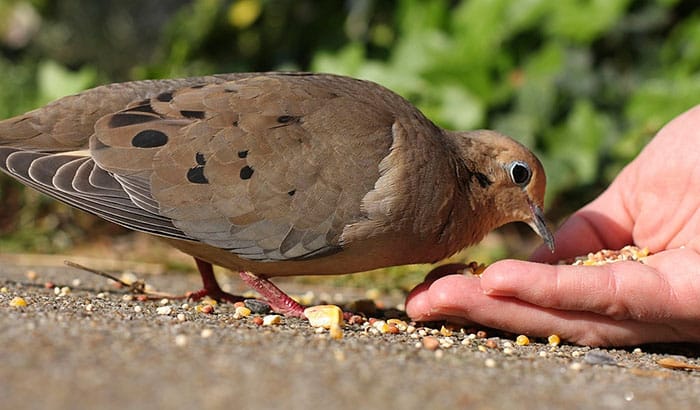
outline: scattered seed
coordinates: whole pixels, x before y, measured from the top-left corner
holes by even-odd
[[[393,318],[392,319],[388,319],[387,322],[389,325],[393,325],[397,327],[400,331],[407,331],[409,326],[408,325],[405,321],[399,319]]]
[[[93,304],[88,304],[85,306],[85,310],[89,312],[93,311],[94,307]]]
[[[487,333],[488,332],[481,330],[477,332],[476,335],[477,338],[485,338],[487,337]]]
[[[0,293],[7,293],[9,292],[8,288],[3,286],[3,287],[0,288]]]
[[[316,305],[305,309],[304,314],[312,327],[321,327],[329,329],[333,326],[343,326],[343,312],[340,307],[333,305]]]
[[[348,323],[352,325],[353,324],[362,324],[366,323],[366,321],[362,316],[358,315],[353,315],[348,319]]]
[[[372,327],[376,329],[381,333],[387,333],[389,330],[389,325],[383,320],[376,320],[372,325]]]
[[[212,336],[213,334],[213,330],[209,328],[206,328],[202,330],[200,336],[203,338],[208,338]]]
[[[129,294],[126,294],[122,296],[122,300],[128,302],[128,301],[132,301],[134,299],[133,295]]]
[[[55,288],[55,284],[52,282],[49,281],[44,283],[44,288],[48,289],[52,289]]]
[[[212,314],[214,311],[214,306],[210,304],[205,304],[203,305],[197,305],[195,309],[197,312],[207,314]]]
[[[255,325],[261,326],[263,323],[263,318],[259,316],[254,316],[252,320]]]
[[[184,313],[178,313],[176,317],[179,322],[183,322],[186,321],[186,317]]]
[[[440,350],[436,350],[434,353],[436,359],[441,359],[444,355],[444,351]]]
[[[72,280],[71,285],[74,287],[79,287],[81,284],[81,280],[78,278],[76,278]]]
[[[97,294],[96,297],[100,299],[106,299],[106,295],[107,296],[104,292],[101,292]]]
[[[678,370],[700,370],[700,365],[696,365],[676,358],[671,357],[668,357],[657,360],[657,364],[665,368],[673,369]]]
[[[161,315],[170,315],[172,312],[172,307],[170,306],[159,306],[156,310],[156,314]]]
[[[276,315],[272,314],[274,315],[267,315],[263,317],[263,326],[268,326],[277,325],[281,324],[282,320],[282,319],[281,315]]]
[[[343,332],[342,327],[336,324],[332,324],[329,330],[329,334],[331,338],[335,340],[339,340],[343,338]]]
[[[483,345],[478,345],[477,349],[481,352],[486,352],[487,350],[487,348]]]
[[[28,279],[32,281],[36,280],[38,276],[36,272],[33,270],[28,270],[25,274],[25,275]]]
[[[513,348],[509,347],[506,347],[502,350],[505,355],[510,355],[514,353],[514,352]]]
[[[440,332],[441,335],[449,337],[450,336],[452,336],[453,332],[452,330],[447,328],[444,326],[442,326],[439,332]]]
[[[119,280],[129,285],[133,284],[134,283],[138,280],[138,278],[134,273],[128,272],[124,272],[120,275]]]
[[[523,335],[519,335],[516,339],[516,344],[521,346],[525,346],[529,344],[530,342],[529,338],[527,336]]]
[[[551,346],[557,346],[560,344],[561,340],[559,336],[555,334],[548,336],[548,344]]]
[[[169,299],[165,298],[164,298],[160,300],[159,303],[161,306],[165,306],[166,305],[170,302]]]
[[[425,349],[433,351],[434,350],[438,349],[439,345],[440,345],[439,341],[436,337],[432,336],[427,336],[422,339],[422,344]]]
[[[492,339],[490,339],[485,342],[485,346],[488,348],[494,349],[498,347],[498,345],[496,341]]]
[[[27,302],[24,298],[20,297],[14,297],[9,303],[10,306],[15,308],[26,307],[28,303]]]
[[[143,312],[142,311],[142,307],[138,305],[134,306],[134,312],[139,313]]]
[[[488,358],[484,360],[484,365],[489,368],[493,368],[496,367],[496,361],[492,358]]]
[[[234,319],[238,319],[249,316],[251,314],[251,310],[248,308],[244,306],[237,306],[235,309],[234,316],[233,314]]]

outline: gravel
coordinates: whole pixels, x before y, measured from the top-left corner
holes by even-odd
[[[402,331],[383,332],[371,324],[346,324],[340,340],[331,339],[328,331],[289,317],[264,326],[258,325],[260,314],[236,315],[234,305],[213,303],[211,313],[205,313],[201,303],[164,299],[142,301],[112,286],[106,279],[66,267],[36,267],[27,275],[28,267],[0,266],[0,396],[3,408],[81,409],[227,408],[249,409],[464,408],[485,409],[522,407],[619,409],[692,409],[700,402],[700,371],[666,369],[656,362],[663,358],[699,366],[700,345],[659,345],[625,349],[595,349],[564,344],[552,346],[545,340],[533,339],[526,345],[518,345],[513,336],[486,329],[454,329],[435,327],[401,326]],[[148,275],[145,282],[161,291],[180,292],[196,289],[199,283],[195,275]],[[328,294],[340,293],[349,299],[362,294],[351,290],[331,289]],[[297,288],[300,294],[313,289],[284,281],[283,289]],[[240,292],[243,286],[234,281],[233,291]],[[11,301],[22,298],[27,306]]]

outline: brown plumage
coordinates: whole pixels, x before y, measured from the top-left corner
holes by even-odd
[[[55,101],[40,109],[0,122],[0,167],[12,177],[59,200],[129,228],[157,235],[199,260],[206,292],[221,297],[209,263],[258,275],[243,275],[265,294],[270,276],[347,273],[410,263],[435,262],[479,241],[488,231],[511,221],[528,221],[550,246],[554,246],[541,214],[546,181],[542,165],[528,149],[511,139],[492,131],[453,132],[438,128],[402,97],[374,83],[334,75],[295,73],[247,73],[174,80],[143,81],[106,85]]]

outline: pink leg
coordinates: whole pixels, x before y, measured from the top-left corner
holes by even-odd
[[[220,301],[226,301],[232,303],[243,301],[243,297],[234,295],[223,291],[218,283],[213,271],[213,267],[211,263],[195,258],[196,264],[201,276],[203,284],[203,288],[195,292],[188,294],[188,298],[194,300],[199,300],[207,296]]]
[[[261,278],[249,272],[243,271],[239,272],[241,279],[263,296],[267,303],[269,303],[273,310],[284,315],[289,316],[304,318],[304,308],[266,278]]]

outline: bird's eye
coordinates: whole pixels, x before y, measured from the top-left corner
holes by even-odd
[[[532,173],[529,167],[526,163],[519,161],[514,161],[509,164],[508,167],[509,174],[512,182],[519,186],[523,187],[527,185],[531,179]]]

